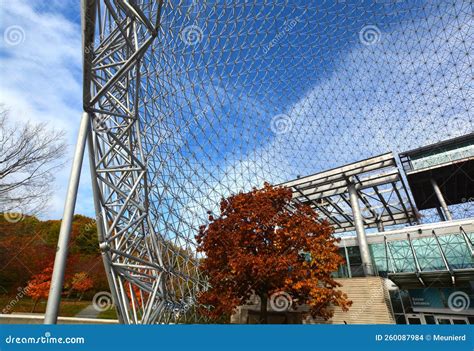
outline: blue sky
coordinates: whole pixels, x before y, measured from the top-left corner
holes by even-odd
[[[176,35],[166,37],[162,55],[171,63],[192,67],[191,74],[185,77],[178,75],[175,66],[171,67],[171,84],[162,88],[174,92],[179,87],[189,86],[199,77],[198,94],[185,93],[170,100],[168,109],[164,108],[165,123],[171,131],[192,114],[205,113],[205,117],[191,124],[187,135],[202,143],[206,142],[204,135],[214,128],[219,130],[220,149],[194,144],[182,150],[183,154],[196,152],[195,160],[205,162],[209,177],[205,187],[216,195],[228,192],[224,188],[247,188],[267,180],[278,182],[330,168],[387,151],[398,151],[466,133],[473,129],[472,102],[465,99],[473,94],[468,78],[472,75],[472,58],[465,53],[472,52],[473,24],[466,1],[350,1],[321,1],[317,11],[297,1],[290,1],[289,6],[267,7],[265,18],[256,8],[240,6],[236,13],[225,10],[199,12],[199,4],[186,18],[177,20],[180,15],[165,12],[163,27]],[[81,69],[81,41],[79,1],[16,1],[1,2],[1,31],[5,34],[8,28],[19,28],[21,41],[13,46],[3,38],[0,49],[2,76],[0,84],[0,101],[10,109],[12,118],[19,121],[47,121],[51,126],[66,130],[70,161],[80,119],[82,102]],[[48,218],[61,218],[70,162],[57,175],[54,195],[49,204]],[[93,216],[88,165],[85,161],[76,212]],[[184,25],[198,25],[203,31],[203,41],[195,47],[188,47],[176,39]],[[291,131],[277,135],[270,129],[273,117],[283,114],[291,120]],[[370,24],[377,27],[380,37],[375,45],[362,45],[360,31]],[[171,161],[162,172],[163,179],[176,173],[176,165]],[[205,70],[203,63],[211,63],[211,72]],[[202,179],[195,179],[194,187],[202,185]],[[223,26],[225,17],[233,25]],[[236,25],[243,33],[235,36]],[[183,175],[191,169],[182,169]]]
[[[48,122],[50,127],[65,130],[67,141],[69,145],[67,165],[57,173],[54,185],[54,195],[48,205],[49,210],[44,213],[46,218],[61,218],[70,166],[82,108],[82,88],[81,83],[82,65],[80,19],[79,1],[29,1],[15,0],[1,2],[1,26],[2,38],[0,50],[0,65],[2,72],[0,87],[0,102],[10,110],[10,117],[15,121]],[[92,214],[91,206],[90,185],[86,163],[81,182],[80,197],[76,208],[78,213]],[[12,45],[5,40],[8,28],[18,29],[20,39]]]

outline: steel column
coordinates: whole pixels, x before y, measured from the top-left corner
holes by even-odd
[[[450,221],[452,220],[452,217],[446,202],[440,189],[439,186],[435,180],[436,179],[431,178],[431,183],[433,187],[433,189],[442,208],[445,216],[449,222]]]
[[[374,276],[374,270],[370,253],[369,247],[367,242],[365,230],[362,216],[358,199],[357,191],[356,187],[354,183],[349,183],[348,189],[352,211],[354,219],[354,223],[357,235],[360,252],[365,274],[368,276]]]
[[[64,280],[65,271],[72,223],[76,201],[85,147],[90,124],[88,113],[83,113],[79,130],[79,133],[74,156],[69,181],[64,210],[63,218],[61,224],[50,288],[45,315],[44,324],[56,324],[58,315]]]

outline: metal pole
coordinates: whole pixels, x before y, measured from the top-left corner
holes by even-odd
[[[454,286],[456,282],[453,270],[450,265],[445,254],[441,244],[437,235],[435,232],[435,230],[432,230],[432,234],[434,237],[441,255],[443,262],[447,270],[450,274],[452,281],[453,286]]]
[[[367,242],[365,230],[362,216],[358,200],[358,197],[356,187],[354,183],[350,183],[348,187],[349,196],[354,219],[354,223],[357,235],[359,247],[361,255],[361,259],[364,266],[364,271],[367,276],[374,276],[374,270],[370,253],[369,247]]]
[[[434,191],[443,210],[444,214],[448,221],[452,221],[452,217],[448,207],[441,191],[436,181],[432,178],[431,179],[431,183],[433,187]]]
[[[470,239],[465,231],[461,225],[460,227],[460,231],[468,248],[469,252],[470,250],[471,257],[474,257],[474,250],[473,245]]]
[[[421,276],[421,274],[422,270],[417,257],[416,252],[412,243],[411,237],[409,233],[407,233],[407,237],[412,254],[414,261],[415,265],[416,275],[418,279],[423,286],[426,286]]]
[[[351,269],[350,260],[347,247],[345,241],[344,242],[344,249],[346,261],[346,264],[348,272],[348,277],[351,278],[352,278],[352,274]]]
[[[436,208],[438,215],[441,220],[442,221],[446,221],[446,220],[445,216],[443,212],[439,206],[436,207]]]
[[[63,287],[69,240],[76,201],[81,170],[86,142],[87,136],[89,129],[89,114],[83,113],[80,125],[78,138],[75,151],[70,175],[63,216],[60,229],[52,277],[45,315],[44,324],[56,324],[58,315],[62,291]]]
[[[383,222],[380,218],[378,218],[376,223],[378,231],[379,232],[384,232],[385,230]]]

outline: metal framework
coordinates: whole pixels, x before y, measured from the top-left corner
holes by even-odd
[[[150,112],[144,94],[148,88],[144,79],[156,63],[154,58],[145,56],[157,36],[160,26],[163,1],[136,2],[132,1],[90,1],[85,8],[85,48],[90,48],[90,53],[85,55],[85,95],[84,108],[90,114],[93,126],[89,142],[100,242],[106,269],[121,321],[125,323],[151,323],[175,321],[186,302],[191,304],[197,290],[202,288],[195,256],[183,247],[163,238],[157,230],[156,219],[157,212],[150,210],[150,189],[149,154],[153,146],[147,138],[144,124],[139,122]],[[95,29],[97,33],[92,37],[89,32]],[[100,42],[91,40],[98,37]]]
[[[391,154],[467,133],[473,129],[472,106],[467,103],[467,78],[472,75],[469,40],[474,35],[469,2],[453,0],[415,1],[293,1],[258,0],[248,1],[82,0],[84,75],[84,116],[61,229],[46,322],[54,323],[58,308],[68,239],[86,136],[87,140],[100,244],[112,294],[122,323],[196,322],[200,317],[194,312],[196,295],[207,286],[197,267],[200,259],[194,238],[200,226],[208,222],[208,212],[218,212],[220,198],[263,185],[264,180],[276,185],[309,174],[364,159],[375,172],[353,163],[347,171],[331,171],[292,181],[296,201],[309,202],[333,223],[337,232],[356,229],[362,241],[364,228],[414,222],[414,213]],[[348,208],[361,212],[354,219]]]
[[[293,194],[293,200],[298,203],[308,204],[314,209],[335,228],[336,233],[353,231],[356,229],[353,210],[351,205],[349,188],[351,184],[354,186],[357,199],[363,206],[362,210],[363,224],[365,228],[378,228],[383,230],[384,227],[407,223],[412,224],[417,221],[414,207],[408,194],[407,188],[397,167],[396,161],[392,153],[382,155],[327,171],[300,178],[280,185],[292,188]]]

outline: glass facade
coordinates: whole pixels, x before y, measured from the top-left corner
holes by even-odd
[[[409,240],[388,241],[387,244],[383,243],[369,244],[372,259],[378,275],[385,276],[389,273],[405,273],[417,271],[415,254],[422,272],[446,270],[443,253],[451,269],[457,269],[474,268],[474,261],[469,248],[460,232],[459,234],[442,235],[438,235],[439,246],[434,236],[412,239],[413,252]],[[347,262],[338,272],[336,276],[343,278],[363,276],[362,265],[359,248],[355,246],[340,249],[340,254],[344,256]],[[474,233],[466,233],[471,241],[474,241]]]

